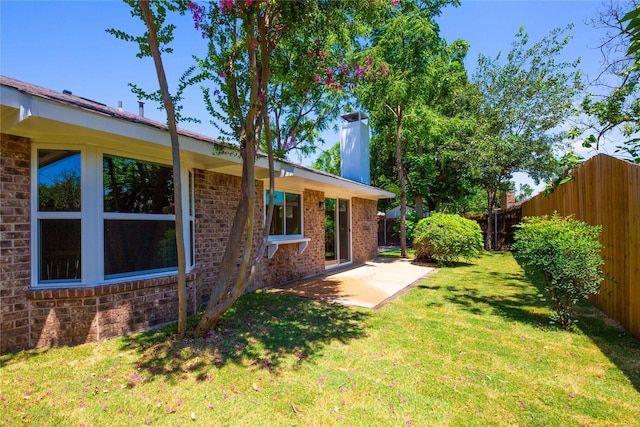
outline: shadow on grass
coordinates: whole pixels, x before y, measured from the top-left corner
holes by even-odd
[[[596,307],[588,302],[583,302],[577,307],[576,311],[578,323],[577,328],[590,339],[613,364],[620,369],[633,385],[636,390],[640,393],[640,340],[624,330],[621,326],[617,324]]]
[[[445,302],[452,303],[475,315],[481,315],[494,314],[512,320],[536,326],[548,326],[548,317],[542,313],[548,305],[540,287],[537,293],[531,293],[531,282],[524,274],[495,271],[487,271],[477,268],[475,264],[459,263],[456,267],[465,268],[464,281],[453,285],[430,285],[428,281],[418,286],[420,288],[443,291],[443,298]],[[477,282],[484,282],[477,286]]]
[[[576,330],[587,336],[601,351],[631,382],[636,390],[640,392],[640,340],[627,332],[588,301],[584,301],[577,304],[575,308]],[[526,275],[527,281],[535,286],[539,295],[547,295],[542,277],[538,275]],[[549,306],[545,297],[540,297],[541,306]],[[546,316],[542,321],[548,323]]]
[[[223,366],[227,364],[249,365],[272,370],[278,368],[286,360],[293,360],[300,364],[313,357],[334,339],[344,343],[365,336],[365,321],[370,314],[339,305],[280,293],[258,291],[244,295],[222,318],[213,332],[206,338],[191,338],[181,341],[174,341],[176,325],[122,339],[121,351],[134,349],[142,356],[136,366],[151,376],[160,375],[172,379],[186,372],[195,373],[198,379],[205,380],[207,369],[213,366]],[[190,319],[190,331],[199,319]]]
[[[12,364],[16,363],[25,362],[31,359],[41,357],[48,353],[49,349],[32,349],[28,350],[0,355],[0,368]]]
[[[640,392],[640,340],[629,333],[595,306],[588,301],[582,301],[575,306],[576,330],[587,336],[601,351],[629,380],[636,390]],[[539,276],[527,276],[530,282],[534,284],[540,293],[545,293],[543,278]]]

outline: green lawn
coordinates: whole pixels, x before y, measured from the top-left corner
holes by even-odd
[[[538,285],[528,280],[509,254],[490,254],[473,263],[440,270],[414,289],[378,311],[348,308],[286,295],[261,292],[246,295],[224,319],[210,339],[172,343],[170,331],[162,330],[92,345],[18,353],[1,357],[0,423],[67,426],[192,425],[417,426],[448,425],[563,426],[640,425],[640,341],[607,324],[589,305],[582,306],[577,332],[567,332],[547,326],[548,311]]]

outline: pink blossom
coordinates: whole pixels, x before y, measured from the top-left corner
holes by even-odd
[[[236,0],[220,0],[219,7],[221,13],[226,14],[231,12],[235,6],[236,4]]]
[[[392,3],[394,7],[398,5],[399,1],[400,0],[391,0],[391,4]]]
[[[227,76],[226,72],[223,71],[219,73],[219,76],[223,78],[226,78]]]
[[[314,80],[316,81],[314,82],[319,82],[321,81],[321,77],[318,75],[316,75]]]

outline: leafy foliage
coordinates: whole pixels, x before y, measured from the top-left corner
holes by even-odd
[[[554,149],[560,146],[565,137],[565,133],[553,131],[574,111],[574,98],[581,88],[580,73],[576,70],[580,61],[566,62],[556,61],[570,39],[568,31],[571,27],[556,29],[537,43],[530,45],[528,35],[521,26],[504,63],[500,62],[500,55],[494,58],[481,55],[474,79],[483,97],[483,102],[479,110],[479,128],[475,142],[481,173],[481,183],[487,194],[487,211],[491,212],[496,202],[496,195],[511,178],[513,173],[520,171],[527,172],[536,182],[553,174],[555,166]],[[493,224],[489,220],[487,236],[493,235]],[[491,249],[491,238],[487,237],[485,249]]]
[[[423,219],[423,217],[413,209],[408,209],[407,211],[405,224],[406,230],[406,236],[408,241],[413,241],[415,229],[419,221]],[[394,232],[399,233],[400,231],[400,226],[399,221],[396,221],[393,226]]]
[[[547,216],[526,218],[518,225],[515,235],[515,242],[512,246],[515,258],[528,274],[541,274],[555,312],[551,317],[551,322],[567,329],[572,329],[574,322],[574,307],[577,302],[599,292],[599,285],[603,277],[601,267],[603,260],[600,255],[602,245],[598,240],[601,230],[601,226],[592,226],[569,217],[563,218],[554,213],[550,218]]]
[[[340,154],[340,143],[338,142],[318,156],[318,158],[313,162],[312,167],[315,169],[319,170],[336,175],[340,175],[341,171]]]
[[[630,42],[627,52],[629,56],[635,55],[635,64],[636,68],[640,59],[640,6],[636,4],[635,8],[630,11],[621,18],[621,23],[627,23],[625,30],[629,34]]]
[[[402,255],[406,257],[406,229],[405,218],[407,202],[406,173],[404,165],[407,142],[407,135],[402,131],[406,120],[411,113],[412,106],[435,97],[442,75],[434,73],[440,54],[446,51],[446,44],[439,34],[439,29],[434,19],[446,4],[458,4],[457,0],[439,0],[434,2],[426,1],[403,1],[398,3],[398,7],[389,9],[380,25],[372,31],[371,44],[364,49],[359,60],[370,66],[380,64],[385,78],[377,79],[365,79],[357,88],[356,93],[359,101],[370,113],[375,132],[385,135],[384,141],[393,148],[401,211],[400,222],[400,238]],[[454,56],[460,46],[454,47]]]
[[[419,221],[414,232],[414,248],[417,260],[434,261],[441,265],[451,265],[463,258],[469,260],[480,255],[483,247],[481,230],[477,222],[467,219],[455,214],[438,213]]]
[[[581,165],[585,161],[582,157],[577,155],[573,152],[569,152],[562,157],[557,163],[556,171],[554,175],[545,186],[544,193],[545,197],[553,193],[557,187],[574,179],[572,172]]]
[[[640,46],[640,4],[635,0],[629,3],[613,3],[603,10],[600,17],[592,21],[593,26],[606,30],[606,34],[602,39],[599,47],[602,55],[602,70],[595,80],[590,83],[591,89],[581,102],[581,109],[588,117],[587,121],[575,127],[571,132],[574,139],[584,135],[583,147],[599,149],[600,145],[612,137],[618,140],[618,134],[624,139],[615,151],[636,163],[640,163],[640,68],[640,54],[638,50]]]

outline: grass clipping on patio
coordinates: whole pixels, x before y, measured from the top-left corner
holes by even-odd
[[[473,264],[443,269],[379,311],[350,308],[283,294],[261,292],[245,295],[222,320],[214,335],[202,340],[172,341],[170,328],[90,345],[17,353],[0,357],[0,423],[71,426],[186,425],[302,425],[306,426],[433,425],[640,425],[640,341],[607,322],[588,303],[579,307],[579,327],[572,333],[546,326],[549,310],[539,284],[528,281],[510,254],[487,254]]]

